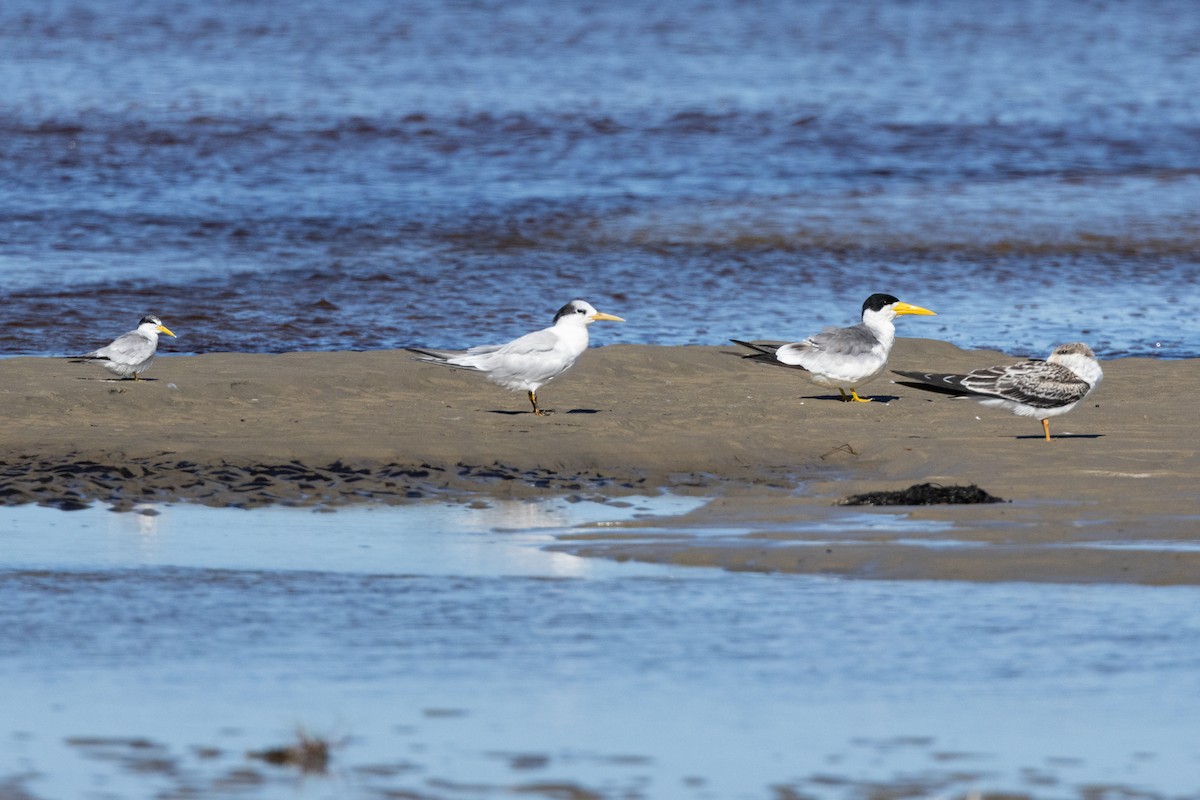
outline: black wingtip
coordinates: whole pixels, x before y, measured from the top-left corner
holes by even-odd
[[[728,341],[747,348],[756,352],[741,357],[751,359],[764,357],[773,360],[776,352],[781,345],[775,344],[760,344],[734,339]]]
[[[893,381],[893,384],[923,391],[957,397],[966,396],[968,393],[956,391],[948,387],[938,386],[916,381]]]
[[[909,379],[904,381],[893,381],[894,384],[910,388],[957,397],[973,396],[977,394],[958,385],[946,382],[945,378],[951,378],[957,376],[907,371],[892,370],[893,374]]]

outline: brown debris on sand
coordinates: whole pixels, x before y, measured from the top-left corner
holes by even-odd
[[[885,491],[876,491],[853,495],[841,501],[840,505],[853,506],[906,506],[929,505],[957,505],[1006,502],[1001,498],[995,497],[974,484],[966,486],[956,485],[945,486],[932,483],[922,483],[913,485],[901,490]]]

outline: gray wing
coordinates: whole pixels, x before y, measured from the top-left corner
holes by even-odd
[[[554,351],[559,339],[551,329],[543,329],[520,337],[503,345],[483,345],[471,347],[464,352],[425,350],[414,348],[406,349],[418,355],[417,360],[442,366],[491,372],[501,363],[510,363],[517,364],[526,357],[542,355]]]
[[[156,346],[154,342],[137,331],[132,331],[122,335],[105,347],[86,354],[83,358],[107,359],[116,363],[135,364],[140,363],[155,354]]]
[[[545,329],[525,335],[503,345],[487,345],[472,347],[463,353],[441,354],[431,363],[439,363],[447,366],[473,369],[489,372],[499,369],[516,370],[532,367],[536,373],[541,370],[542,357],[554,353],[561,339],[551,329]]]
[[[829,329],[810,337],[802,342],[787,346],[794,348],[803,347],[811,351],[820,351],[841,356],[859,356],[869,353],[881,343],[864,323],[849,327]]]
[[[1032,360],[1013,365],[984,368],[965,374],[950,374],[895,371],[899,375],[922,382],[938,390],[953,394],[980,397],[996,397],[1024,404],[1034,408],[1048,409],[1062,407],[1081,400],[1090,390],[1092,386],[1061,365],[1038,360]]]
[[[467,351],[468,355],[487,355],[493,353],[508,355],[533,355],[553,351],[561,340],[551,327],[527,334],[501,346],[489,346],[472,348]]]
[[[1078,402],[1090,391],[1091,385],[1060,364],[1037,361],[1030,361],[1000,369],[994,368],[971,373],[967,386],[979,385],[992,387],[993,393],[1006,399],[1013,400],[1037,408],[1055,408]]]
[[[542,353],[554,350],[560,339],[549,329],[544,329],[520,337],[503,345],[485,345],[473,346],[462,352],[432,350],[408,349],[412,352],[449,362],[452,365],[463,366],[463,362],[456,365],[456,361],[469,362],[471,358],[496,354],[509,355],[524,355]]]
[[[826,358],[838,360],[859,358],[872,355],[881,344],[874,334],[863,324],[844,328],[831,328],[799,342],[790,343],[730,341],[757,351],[743,357],[745,358],[797,369],[819,371],[829,363]]]
[[[888,350],[864,324],[845,328],[828,329],[803,341],[784,345],[777,350],[776,356],[782,363],[801,366],[814,373],[828,375],[860,374],[868,379],[878,373],[886,362]]]
[[[447,351],[427,349],[409,348],[404,348],[409,352],[416,354],[415,360],[436,365],[450,367],[457,367],[462,365],[451,364],[449,359],[455,358],[461,356],[461,353],[454,351]]]

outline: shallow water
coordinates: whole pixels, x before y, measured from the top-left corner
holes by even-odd
[[[1102,355],[1200,356],[1200,321],[1178,307],[1200,272],[1199,16],[1187,0],[1097,5],[1084,0],[997,5],[978,1],[713,3],[691,0],[610,5],[508,2],[209,3],[11,0],[0,7],[0,200],[0,352],[57,355],[92,349],[152,310],[180,335],[163,347],[177,353],[463,345],[507,338],[546,323],[564,301],[578,295],[630,322],[596,329],[596,343],[722,344],[728,338],[787,338],[855,320],[864,297],[881,290],[940,312],[938,319],[904,320],[900,333],[1041,357],[1059,342],[1084,339]]]
[[[1200,593],[1188,588],[859,582],[609,563],[542,550],[574,523],[687,511],[697,500],[659,498],[622,504],[498,502],[486,509],[436,505],[316,513],[284,508],[252,511],[166,505],[155,515],[10,507],[0,520],[0,707],[0,796],[24,788],[37,797],[142,797],[157,793],[206,797],[460,797],[545,796],[766,798],[787,789],[814,798],[863,798],[909,786],[909,796],[959,796],[971,790],[1024,792],[1032,797],[1096,797],[1097,785],[1144,791],[1148,797],[1197,797],[1200,754],[1193,732],[1200,705]],[[246,752],[291,742],[298,726],[336,743],[328,774],[306,774],[247,758]]]

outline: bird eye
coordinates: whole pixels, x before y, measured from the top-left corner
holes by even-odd
[[[584,309],[580,308],[578,308],[577,307],[576,312],[580,314],[584,314],[586,313]]]

